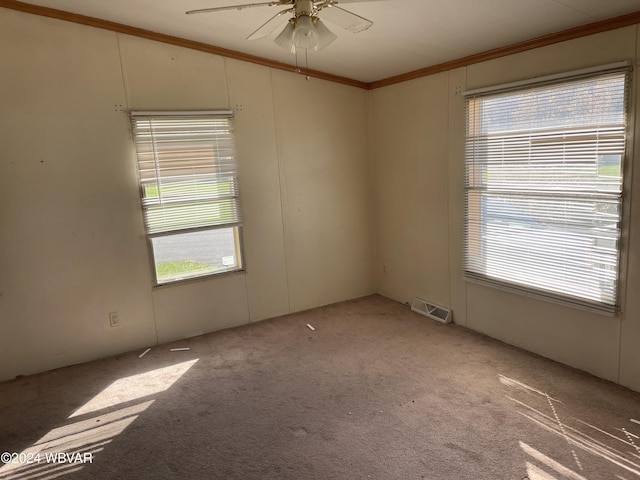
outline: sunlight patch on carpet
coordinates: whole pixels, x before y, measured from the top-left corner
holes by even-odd
[[[119,379],[114,382],[93,398],[73,413],[69,418],[71,418],[111,407],[120,404],[136,400],[147,396],[154,395],[167,390],[199,360],[197,359],[182,363]]]
[[[640,448],[635,444],[639,437],[629,429],[633,425],[617,428],[598,427],[574,416],[571,406],[560,400],[552,397],[540,388],[528,385],[516,379],[500,375],[499,380],[507,389],[505,395],[516,407],[516,412],[538,427],[559,438],[564,439],[564,445],[550,442],[544,445],[548,455],[520,440],[520,448],[531,458],[526,462],[527,476],[530,480],[554,480],[558,477],[579,480],[596,479],[600,467],[606,463],[619,467],[622,471],[615,477],[621,480],[627,480],[626,475],[633,474],[636,478],[640,477]],[[559,462],[557,458],[565,458],[565,464]]]
[[[542,464],[561,475],[561,478],[567,478],[573,480],[587,480],[586,478],[549,457],[520,440],[520,446],[523,451]],[[546,472],[536,467],[537,471],[533,472],[530,472],[529,467],[534,465],[527,461],[527,472],[528,470],[530,480],[549,480],[557,478],[552,476]],[[540,476],[543,472],[546,476]]]
[[[52,429],[30,447],[19,453],[4,452],[0,469],[0,480],[52,480],[81,470],[96,461],[96,454],[100,452],[129,426],[154,403],[156,399],[141,399],[166,391],[199,360],[196,359],[182,363],[119,379],[111,384],[68,417],[69,419],[83,415],[87,415],[83,419]]]
[[[144,411],[155,401],[151,400],[146,402],[85,420],[66,425],[53,429],[30,447],[18,454],[13,461],[5,464],[0,470],[0,480],[27,480],[34,479],[43,480],[50,480],[80,470],[95,460],[95,454],[103,450],[105,445],[111,442],[113,438],[120,434]]]

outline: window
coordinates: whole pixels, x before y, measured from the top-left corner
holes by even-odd
[[[241,246],[241,231],[242,221],[240,212],[232,117],[231,112],[132,112],[131,116],[136,149],[142,205],[146,229],[154,265],[156,285],[219,273],[242,270]]]
[[[623,160],[625,155],[628,73],[625,67],[559,79],[551,79],[528,86],[512,85],[499,90],[471,92],[466,95],[466,205],[465,278],[595,310],[613,313],[617,309],[623,178]]]

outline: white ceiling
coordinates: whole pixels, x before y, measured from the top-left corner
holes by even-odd
[[[556,32],[633,12],[640,11],[640,0],[343,0],[342,7],[375,22],[370,29],[355,35],[325,21],[327,25],[339,38],[322,52],[308,52],[308,66],[312,69],[365,82],[371,82]],[[27,3],[54,8],[197,41],[294,65],[295,56],[272,43],[280,28],[267,38],[249,41],[244,39],[283,7],[261,7],[185,16],[187,10],[263,1],[256,0],[22,0]],[[305,65],[305,53],[298,53],[298,64]]]

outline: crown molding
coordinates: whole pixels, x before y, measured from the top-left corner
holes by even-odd
[[[26,3],[15,0],[0,0],[0,7],[103,29],[182,47],[188,48],[286,71],[364,89],[371,90],[435,74],[510,55],[558,43],[633,25],[640,23],[640,11],[596,22],[487,51],[368,83],[315,70],[305,69],[284,63],[204,43],[164,34],[105,20],[41,6]]]
[[[554,44],[616,29],[634,25],[640,23],[640,11],[570,29],[487,51],[399,75],[368,83],[367,88],[371,90],[446,71],[514,54],[519,53]]]
[[[122,24],[101,19],[13,0],[0,0],[0,7],[15,10],[22,12],[61,20],[89,26],[169,44],[248,62],[294,73],[360,88],[367,89],[368,83],[315,70],[303,68],[272,60],[204,43],[164,34]]]

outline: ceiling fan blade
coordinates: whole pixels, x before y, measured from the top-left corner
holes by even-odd
[[[353,33],[358,33],[368,29],[373,25],[373,22],[356,14],[339,7],[332,2],[326,2],[326,5],[321,6],[322,14],[320,15],[323,19],[333,23]]]
[[[295,10],[291,8],[280,11],[247,37],[247,40],[254,40],[266,37],[276,29],[282,25],[287,19],[282,16],[286,14],[291,13]]]
[[[272,1],[256,3],[244,4],[239,4],[227,6],[207,8],[203,9],[191,10],[184,13],[188,14],[192,14],[207,13],[219,11],[230,10],[240,10],[248,8],[258,7],[263,6],[272,6],[293,4],[295,2],[292,0],[280,0],[278,1]]]
[[[358,3],[372,2],[381,1],[390,1],[388,0],[331,0],[327,3],[337,4]]]

